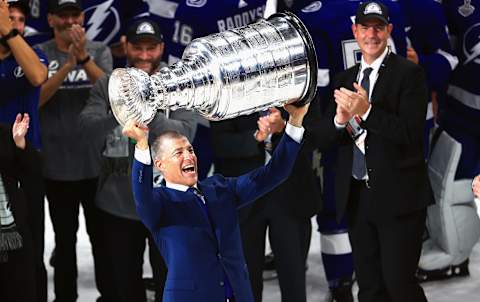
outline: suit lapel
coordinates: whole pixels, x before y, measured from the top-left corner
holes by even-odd
[[[358,82],[358,73],[360,68],[360,64],[356,64],[354,68],[352,68],[346,79],[346,86],[348,87],[344,87],[350,90],[355,91],[353,84],[354,82]]]
[[[205,225],[205,231],[208,233],[212,240],[216,241],[217,239],[212,230],[211,224],[209,219],[202,208],[202,207],[194,194],[189,192],[184,192],[169,188],[161,188],[167,192],[172,202],[177,203],[184,204],[185,208],[183,209],[190,211],[193,209],[195,211],[192,214],[196,217],[200,216],[202,221]],[[204,194],[205,198],[208,203],[209,198],[204,190],[204,188],[199,186],[199,188]],[[213,197],[216,198],[216,194],[212,194]]]
[[[218,202],[216,191],[214,187],[206,184],[198,183],[199,188],[203,193],[208,206],[210,204]],[[214,226],[211,229],[215,231],[215,236],[217,243],[220,243],[221,236],[220,229]],[[212,211],[211,212],[212,207],[210,207],[209,210],[210,219],[214,220],[213,219],[214,217]],[[211,221],[212,224],[215,221]],[[213,232],[212,235],[213,237]]]
[[[381,97],[381,93],[386,91],[387,89],[387,85],[390,81],[391,75],[391,69],[387,68],[386,68],[391,60],[393,55],[394,54],[390,54],[388,58],[384,64],[386,65],[380,68],[378,77],[373,88],[371,100],[372,103],[378,103],[378,101],[382,99]]]

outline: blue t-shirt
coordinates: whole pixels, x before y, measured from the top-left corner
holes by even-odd
[[[39,105],[40,86],[34,87],[26,77],[22,69],[17,63],[13,55],[11,55],[0,62],[0,122],[12,125],[18,113],[28,113],[30,117],[30,124],[26,137],[36,149],[40,149],[41,145],[38,103]],[[41,50],[33,49],[41,61],[44,65],[48,66],[48,59]]]

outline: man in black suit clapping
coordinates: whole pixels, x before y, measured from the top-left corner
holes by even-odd
[[[378,2],[364,2],[359,6],[352,30],[362,54],[361,63],[337,75],[335,84],[334,102],[330,112],[319,125],[307,130],[306,139],[325,149],[333,143],[340,144],[337,162],[336,189],[338,220],[346,215],[349,226],[349,236],[352,247],[359,288],[359,302],[402,301],[426,301],[423,289],[416,283],[415,274],[420,254],[427,207],[432,200],[423,153],[422,137],[428,98],[424,74],[420,67],[392,53],[387,45],[393,26],[389,23],[387,7]]]

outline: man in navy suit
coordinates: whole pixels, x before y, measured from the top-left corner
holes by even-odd
[[[165,179],[166,186],[152,189],[152,168],[147,129],[130,122],[123,129],[124,134],[137,141],[132,172],[132,184],[138,214],[145,225],[149,228],[168,267],[168,272],[163,299],[164,302],[191,302],[218,302],[223,301],[252,302],[253,298],[243,252],[237,215],[237,209],[252,202],[273,189],[289,176],[300,148],[304,130],[302,126],[303,119],[308,109],[308,105],[301,107],[286,104],[285,108],[290,114],[286,132],[268,164],[239,177],[229,178],[217,174],[198,183],[197,159],[192,146],[187,138],[175,132],[166,132],[158,137],[152,147],[154,154],[153,165],[160,170]]]

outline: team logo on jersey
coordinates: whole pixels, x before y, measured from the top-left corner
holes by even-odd
[[[19,66],[18,66],[14,69],[13,74],[17,79],[22,77],[24,74],[23,69]]]
[[[59,66],[59,62],[57,60],[54,60],[50,61],[48,66],[48,70],[58,70]]]
[[[136,34],[155,34],[155,31],[153,27],[150,23],[147,22],[143,22],[137,27]]]
[[[480,22],[471,27],[465,32],[463,44],[463,49],[465,56],[464,66],[472,61],[480,65],[480,57],[479,59],[480,53]]]
[[[382,15],[382,11],[380,6],[376,3],[369,3],[365,8],[363,14],[366,15],[374,13],[372,14],[377,14]]]
[[[207,2],[207,0],[187,0],[186,2],[187,6],[195,7],[200,8],[198,7],[203,7]]]
[[[97,41],[109,44],[114,37],[119,33],[120,29],[120,19],[119,14],[116,8],[112,6],[113,0],[109,0],[88,8],[84,11],[86,20],[86,29],[87,27],[86,36],[88,39]]]
[[[458,10],[459,14],[463,16],[463,17],[467,17],[471,15],[474,12],[475,8],[472,4],[471,6],[471,0],[464,0],[464,4],[459,7]]]
[[[248,3],[244,0],[239,0],[238,8],[242,8],[248,6]]]
[[[75,69],[70,71],[65,78],[61,87],[64,88],[68,86],[71,87],[76,86],[74,87],[79,87],[78,84],[87,83],[89,82],[88,77],[85,70],[82,68],[78,69]],[[48,78],[50,78],[57,72],[60,67],[58,60],[53,60],[49,62],[48,71]]]
[[[315,1],[302,9],[302,12],[306,13],[310,13],[315,12],[321,9],[322,5],[321,1]]]

